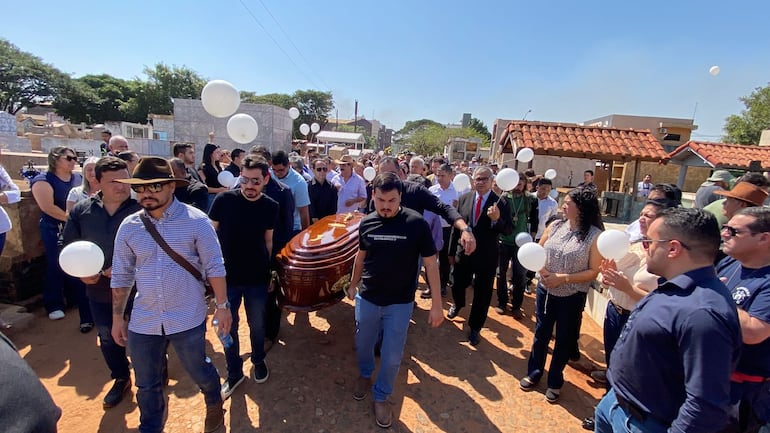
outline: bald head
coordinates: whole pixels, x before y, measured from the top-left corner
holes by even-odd
[[[129,150],[128,142],[125,137],[120,135],[115,135],[117,136],[112,136],[109,140],[108,146],[112,154],[116,156],[121,153]]]

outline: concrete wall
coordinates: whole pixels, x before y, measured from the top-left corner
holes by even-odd
[[[679,172],[682,166],[670,163],[665,165],[652,162],[642,162],[639,171],[639,176],[637,182],[642,180],[645,174],[650,173],[652,176],[653,183],[677,183]],[[688,167],[684,185],[681,190],[688,192],[695,192],[701,184],[711,174],[711,169],[706,167],[692,167]],[[631,184],[633,177],[634,163],[627,163],[626,169],[623,176],[623,183],[627,182]]]
[[[174,140],[178,142],[186,142],[195,143],[197,160],[200,161],[203,148],[209,139],[208,135],[211,130],[215,135],[214,142],[226,149],[242,148],[246,150],[254,145],[263,145],[272,152],[279,150],[291,151],[291,137],[293,122],[286,109],[270,105],[241,103],[237,113],[243,113],[251,115],[258,122],[258,136],[254,141],[248,144],[239,144],[229,138],[226,127],[229,118],[216,118],[208,114],[204,109],[200,100],[184,99],[174,99]]]
[[[548,169],[555,169],[557,173],[557,177],[552,181],[555,188],[564,186],[576,186],[583,181],[583,174],[585,170],[595,170],[596,161],[589,159],[540,155],[535,155],[532,164],[535,173],[541,175]],[[513,155],[505,153],[500,164],[501,169],[506,163],[510,168],[514,168],[521,173],[527,170],[529,164],[518,163],[518,168],[516,165],[517,161]],[[572,173],[572,181],[570,185],[570,173]]]
[[[39,227],[40,211],[29,190],[22,192],[22,200],[17,203],[3,206],[10,218],[13,227],[11,231],[7,233],[5,246],[0,257],[0,300],[8,302],[17,302],[41,293],[45,271],[46,263],[43,246],[39,234]]]

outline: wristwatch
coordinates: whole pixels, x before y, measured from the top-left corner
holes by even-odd
[[[229,310],[231,306],[229,300],[221,304],[217,303],[215,299],[214,301],[214,304],[216,309],[225,309]]]
[[[468,225],[461,231],[467,232],[472,234],[473,233],[472,228]]]

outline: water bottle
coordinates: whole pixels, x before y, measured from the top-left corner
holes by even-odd
[[[224,333],[220,332],[218,319],[214,318],[212,322],[212,325],[220,341],[225,349],[229,348],[233,344],[233,340],[232,336],[228,333]]]

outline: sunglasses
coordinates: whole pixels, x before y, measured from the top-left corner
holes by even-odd
[[[738,229],[734,227],[726,225],[724,225],[721,230],[726,231],[729,237],[735,237],[740,234],[743,233],[750,233],[753,237],[756,233],[750,231],[752,230],[744,230]]]
[[[65,160],[72,162],[70,161],[75,161],[77,160],[77,156],[65,155],[63,155],[62,158],[67,159]]]
[[[131,185],[132,190],[137,193],[143,193],[146,191],[152,193],[156,193],[161,191],[165,185],[166,185],[170,182],[159,182],[155,183],[142,185]]]
[[[240,176],[239,179],[240,184],[245,185],[249,184],[256,186],[260,185],[264,182],[263,181],[262,179],[243,177],[245,176]]]
[[[671,242],[675,240],[686,250],[691,250],[689,249],[691,248],[681,241],[676,239],[658,239],[658,240],[646,238],[640,241],[643,245],[648,246],[652,243],[655,242]]]
[[[327,172],[328,170],[328,168],[327,167],[324,167],[320,168],[316,168],[316,171],[319,172]]]

